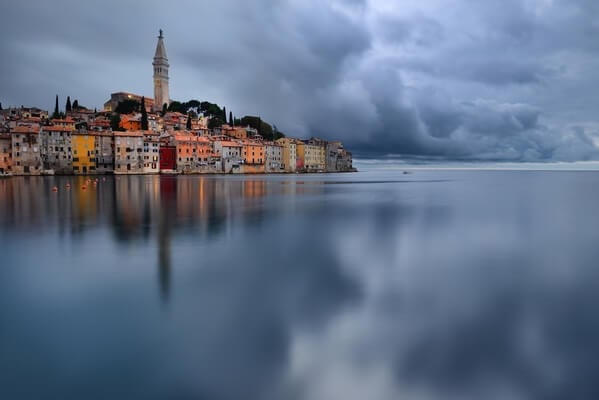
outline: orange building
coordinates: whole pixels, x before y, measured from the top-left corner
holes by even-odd
[[[75,129],[75,126],[76,122],[74,119],[70,118],[65,118],[67,119],[51,119],[51,125],[56,126],[64,127],[68,128]]]
[[[225,124],[221,126],[221,134],[226,136],[231,137],[238,139],[245,139],[248,137],[246,128],[240,127],[233,127],[229,125]]]
[[[121,119],[119,125],[123,129],[127,131],[137,131],[141,130],[141,115],[135,114],[124,114],[126,115],[121,115]]]
[[[207,137],[198,136],[188,131],[174,131],[172,135],[176,148],[177,171],[184,173],[197,173],[207,171],[211,165],[213,154],[210,141]]]
[[[244,163],[242,172],[247,173],[265,173],[265,147],[263,143],[254,141],[244,140],[242,143],[242,155]]]

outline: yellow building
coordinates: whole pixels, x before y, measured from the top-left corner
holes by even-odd
[[[304,147],[304,167],[306,171],[311,172],[321,172],[326,170],[326,148],[325,142],[319,139],[311,139],[306,141]]]
[[[294,139],[285,137],[285,138],[276,139],[276,143],[282,146],[282,159],[281,163],[282,168],[287,172],[295,172],[297,167],[297,161],[296,140]]]
[[[71,142],[72,150],[72,158],[73,174],[84,174],[95,173],[96,168],[95,159],[95,137],[86,131],[77,131],[72,134]]]

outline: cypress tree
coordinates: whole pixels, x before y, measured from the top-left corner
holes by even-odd
[[[55,102],[55,107],[54,112],[52,118],[59,118],[59,112],[58,99],[58,95],[56,95]]]
[[[222,109],[223,114],[222,115],[222,119],[223,123],[226,123],[227,121],[226,107],[223,106],[223,111]]]
[[[232,113],[230,110],[229,115],[229,125],[232,126],[234,125],[233,116],[232,117]]]
[[[72,111],[72,107],[71,103],[70,96],[67,96],[67,99],[65,109],[66,112],[70,112]]]
[[[2,111],[3,110],[1,101],[0,103],[0,111]]]
[[[188,117],[186,123],[186,128],[187,130],[191,130],[192,128],[191,118],[189,114],[188,113]]]
[[[77,99],[75,99],[72,105],[72,109],[75,110],[77,110],[79,108],[79,104]]]
[[[144,130],[148,130],[148,120],[147,111],[145,105],[145,97],[142,97],[141,104],[141,129]]]

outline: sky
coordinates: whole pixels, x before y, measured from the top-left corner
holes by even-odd
[[[202,99],[220,104],[238,116],[257,114],[291,136],[339,139],[356,154],[397,155],[442,159],[512,161],[570,161],[599,160],[599,96],[599,3],[593,0],[505,0],[500,2],[460,0],[287,0],[155,1],[105,0],[101,2],[72,1],[4,0],[0,5],[0,101],[3,106],[37,106],[52,111],[57,93],[63,106],[67,95],[87,107],[100,109],[112,92],[127,91],[152,97],[152,62],[159,28],[163,29],[170,66],[170,96],[176,100]]]

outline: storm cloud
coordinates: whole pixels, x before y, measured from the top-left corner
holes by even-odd
[[[0,100],[3,105],[36,105],[50,110],[57,92],[63,101],[69,95],[88,107],[100,107],[112,92],[124,90],[152,96],[151,62],[158,28],[164,28],[171,71],[171,97],[181,100],[195,98],[220,103],[238,115],[259,115],[289,135],[341,139],[358,154],[397,154],[453,158],[528,161],[598,159],[599,124],[596,117],[599,56],[597,6],[593,1],[537,0],[474,4],[465,0],[394,3],[381,0],[278,1],[262,0],[249,3],[230,0],[213,3],[185,1],[170,3],[154,1],[85,3],[68,0],[44,3],[28,0],[3,2],[0,6],[0,53]]]

